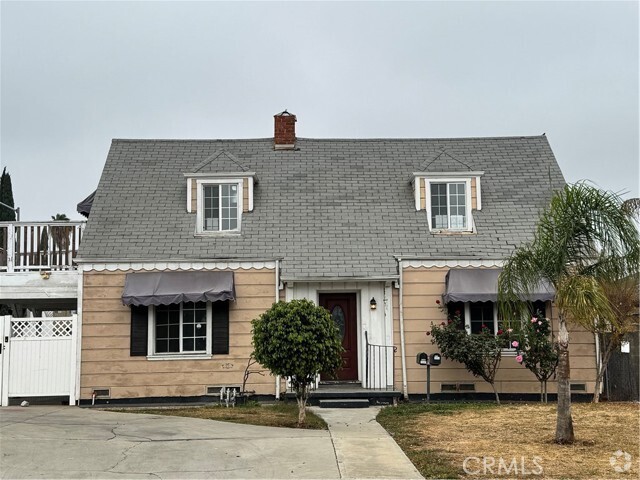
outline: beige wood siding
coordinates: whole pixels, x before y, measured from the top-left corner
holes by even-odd
[[[230,303],[229,333],[230,353],[226,355],[215,355],[209,360],[149,360],[145,357],[130,357],[130,309],[122,304],[121,299],[126,272],[85,272],[83,278],[82,358],[81,369],[81,399],[90,399],[93,390],[97,388],[111,388],[111,398],[130,398],[156,396],[204,396],[206,386],[221,385],[241,385],[245,368],[251,351],[251,321],[271,306],[274,300],[275,271],[266,269],[234,270],[237,301]],[[275,379],[268,374],[263,377],[258,375],[251,375],[247,388],[261,394],[273,394],[275,390]]]
[[[471,181],[471,206],[472,210],[476,210],[477,208],[477,193],[476,178],[472,176]]]
[[[196,213],[197,211],[197,183],[195,179],[191,179],[191,213]]]
[[[417,365],[415,359],[419,352],[433,353],[438,351],[437,346],[431,343],[431,337],[426,335],[432,323],[437,324],[446,320],[446,313],[441,311],[437,304],[445,290],[445,278],[448,268],[434,267],[433,268],[404,268],[403,273],[403,292],[404,320],[408,389],[410,394],[426,392],[426,368]],[[595,342],[592,334],[577,326],[570,325],[570,351],[571,379],[572,383],[586,383],[588,394],[593,392],[595,381]],[[524,367],[516,362],[514,356],[503,356],[496,378],[496,386],[499,393],[539,393],[539,384],[534,375]],[[473,383],[477,392],[491,392],[491,386],[481,379],[473,377],[461,364],[444,359],[442,365],[431,368],[432,392],[440,392],[441,383]],[[396,388],[402,387],[400,348],[396,354],[395,369]],[[394,313],[394,343],[399,344],[399,316]],[[554,333],[558,331],[557,309],[554,305],[551,310],[552,326]],[[556,382],[550,381],[548,385],[549,392],[556,392]]]
[[[425,183],[426,183],[424,179],[420,177],[419,177],[415,180],[418,181],[420,186],[420,209],[422,210],[426,210],[426,193],[427,195],[426,188]]]
[[[243,183],[243,212],[248,212],[249,210],[249,180],[248,178],[244,178]]]

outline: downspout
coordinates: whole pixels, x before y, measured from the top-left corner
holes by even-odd
[[[77,313],[75,326],[76,330],[76,356],[75,360],[76,364],[75,379],[75,403],[78,407],[80,404],[81,386],[81,377],[82,341],[83,309],[83,298],[84,294],[83,290],[84,270],[84,264],[79,264],[77,267],[78,276],[77,295],[77,304],[76,309]]]
[[[276,260],[275,267],[275,304],[279,301],[279,264],[279,260]],[[275,384],[275,399],[278,400],[280,399],[280,389],[281,379],[279,375],[276,375]]]
[[[400,331],[401,353],[402,379],[402,391],[404,399],[408,401],[407,369],[406,365],[405,346],[404,321],[403,304],[403,274],[402,259],[398,257],[399,275],[399,315]]]

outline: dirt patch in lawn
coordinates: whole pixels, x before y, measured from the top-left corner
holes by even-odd
[[[427,463],[423,468],[417,466],[426,477],[514,478],[519,477],[542,478],[638,478],[640,462],[639,442],[640,408],[639,404],[614,403],[576,404],[572,405],[576,442],[572,445],[558,445],[553,442],[555,430],[556,408],[554,404],[511,404],[490,408],[463,407],[457,410],[415,412],[396,424],[394,435],[410,458]],[[614,456],[617,451],[626,452],[632,456],[630,461],[623,455]],[[440,472],[433,472],[433,461],[442,467]]]
[[[109,409],[117,412],[176,416],[197,418],[265,426],[297,428],[298,409],[297,404],[287,403],[281,403],[272,405],[264,405],[255,404],[239,406],[228,408],[220,405],[185,407],[162,407],[146,408],[134,407],[123,409]],[[305,425],[301,428],[310,429],[327,429],[327,423],[312,412],[307,411]]]

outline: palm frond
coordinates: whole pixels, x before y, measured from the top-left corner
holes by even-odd
[[[590,331],[600,331],[602,324],[617,323],[617,318],[602,287],[595,278],[588,276],[572,275],[563,278],[557,285],[557,304],[559,308],[567,312],[573,322]]]
[[[633,219],[619,196],[614,193],[601,190],[585,182],[568,185],[553,196],[548,207],[542,212],[532,242],[515,251],[506,263],[498,283],[500,308],[503,315],[507,315],[515,309],[523,310],[524,306],[516,306],[538,286],[540,280],[546,280],[556,288],[556,299],[571,309],[572,317],[578,322],[577,316],[610,318],[612,313],[603,304],[604,295],[584,278],[595,278],[609,282],[638,274],[640,262],[640,237]],[[560,296],[566,294],[574,297],[561,300]]]

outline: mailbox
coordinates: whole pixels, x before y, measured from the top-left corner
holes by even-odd
[[[423,352],[419,353],[418,353],[416,357],[416,361],[418,365],[429,365],[429,358],[427,354]]]
[[[441,355],[438,353],[434,353],[429,356],[429,361],[430,365],[436,366],[441,364]]]

